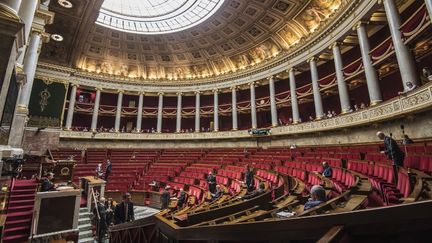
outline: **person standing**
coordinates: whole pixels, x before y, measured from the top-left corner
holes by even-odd
[[[105,172],[105,176],[104,178],[106,182],[108,182],[108,178],[112,170],[112,165],[109,159],[107,159]]]
[[[177,203],[177,208],[180,209],[183,207],[186,202],[186,194],[183,188],[180,189],[178,200]]]
[[[96,168],[95,171],[95,178],[102,178],[103,174],[102,165],[103,164],[99,163]]]
[[[323,170],[322,175],[327,178],[331,178],[332,176],[332,169],[328,163],[329,162],[324,161],[322,164],[323,166]]]
[[[107,215],[105,203],[105,198],[101,197],[97,203],[95,208],[93,210],[93,214],[95,219],[96,227],[97,242],[101,243],[104,242],[105,235],[107,230],[108,226],[106,218]]]
[[[161,209],[164,210],[162,209],[167,209],[169,205],[170,199],[171,196],[169,191],[167,190],[171,187],[168,186],[167,185],[161,195],[161,202],[162,204]]]
[[[386,136],[383,132],[379,131],[378,131],[376,135],[380,139],[384,141],[384,151],[380,152],[386,154],[389,160],[393,161],[394,182],[397,183],[398,179],[398,168],[403,166],[404,165],[404,161],[405,155],[399,147],[397,143],[392,137]]]
[[[56,187],[54,183],[52,181],[54,177],[54,174],[51,172],[50,171],[47,175],[47,177],[42,180],[41,189],[42,192],[53,191],[54,191]]]
[[[248,192],[252,191],[254,186],[254,177],[253,168],[248,166],[246,167],[245,178],[245,183],[247,187]]]
[[[115,224],[119,224],[132,221],[134,220],[134,213],[133,204],[131,201],[131,196],[128,192],[123,195],[123,199],[121,203],[117,205],[114,214]]]
[[[210,171],[207,177],[208,187],[209,185],[209,191],[212,193],[214,193],[216,189],[216,178],[211,171]]]

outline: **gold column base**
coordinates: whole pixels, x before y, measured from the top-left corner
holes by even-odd
[[[230,130],[234,131],[238,131],[238,128],[233,128]]]
[[[278,127],[280,125],[274,124],[272,124],[272,128]]]
[[[323,116],[317,116],[315,119],[315,121],[318,121],[323,119]]]
[[[375,100],[370,102],[370,106],[375,106],[381,103],[383,101],[381,100]]]

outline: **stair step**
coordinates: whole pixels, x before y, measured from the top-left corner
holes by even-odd
[[[8,236],[20,234],[23,235],[28,235],[30,232],[30,225],[26,226],[22,226],[12,227],[5,227],[4,232],[4,236]]]
[[[18,235],[4,236],[3,239],[3,243],[10,243],[8,242],[13,243],[24,242],[28,242],[28,236],[26,235],[20,234],[22,235]]]
[[[8,207],[8,213],[18,212],[25,211],[33,210],[33,205],[25,205],[21,206],[12,206]]]
[[[9,206],[19,206],[30,205],[34,205],[35,200],[34,199],[30,200],[31,199],[27,199],[25,200],[13,200],[9,201]]]
[[[88,238],[79,239],[78,242],[79,243],[94,243],[94,238],[92,237],[86,237]]]
[[[30,189],[19,189],[13,188],[15,189],[11,192],[14,193],[30,193],[28,194],[34,193],[36,192],[36,188]]]
[[[6,220],[5,225],[5,227],[8,226],[14,225],[27,224],[31,223],[31,218],[25,218],[27,219],[11,220]]]
[[[91,231],[86,231],[82,232],[79,232],[79,236],[80,240],[82,238],[91,238],[89,237],[93,238],[93,232]]]
[[[80,232],[89,231],[93,230],[92,229],[92,225],[90,224],[82,224],[84,225],[79,225],[78,228]]]

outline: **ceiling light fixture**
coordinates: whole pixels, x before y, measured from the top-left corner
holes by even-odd
[[[73,5],[70,1],[66,0],[58,0],[59,5],[60,5],[65,8],[68,8],[69,9],[73,7]]]
[[[52,39],[55,41],[60,42],[64,40],[63,36],[62,36],[58,34],[52,34],[51,36],[51,40]]]

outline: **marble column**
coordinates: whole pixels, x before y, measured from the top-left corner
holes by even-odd
[[[180,93],[177,93],[177,106],[176,123],[176,132],[179,133],[180,133],[181,129],[182,111],[182,93],[178,92]]]
[[[163,97],[164,93],[160,92],[158,94],[159,98],[158,105],[157,122],[157,133],[161,133],[162,132],[162,128],[163,112]]]
[[[278,125],[278,121],[277,110],[275,93],[274,76],[273,76],[269,78],[269,89],[270,97],[271,115],[272,127],[277,127]]]
[[[195,132],[200,132],[200,92],[198,91],[195,92],[196,97],[195,110]]]
[[[322,119],[324,116],[324,112],[322,103],[322,99],[320,91],[318,73],[316,61],[317,60],[314,56],[313,58],[309,59],[309,61],[311,72],[312,85],[314,102],[315,107],[316,119]]]
[[[137,118],[136,127],[136,131],[140,133],[142,129],[142,122],[143,110],[143,106],[144,92],[140,92],[139,95],[138,105],[137,110]]]
[[[120,130],[120,126],[122,110],[123,92],[123,90],[119,90],[118,93],[117,105],[115,121],[115,126],[114,128],[115,132],[119,132]]]
[[[371,105],[375,105],[382,102],[382,97],[379,84],[378,76],[376,71],[373,66],[371,58],[369,54],[371,50],[365,23],[361,22],[356,25],[356,26],[362,59],[366,80],[370,102]]]
[[[35,76],[37,65],[39,55],[42,42],[41,35],[42,33],[38,31],[34,31],[31,36],[29,46],[25,58],[24,62],[23,71],[27,76],[27,81],[25,85],[23,85],[18,97],[16,109],[13,121],[11,125],[9,139],[8,144],[13,147],[21,147],[24,135],[25,128],[27,123],[28,107]]]
[[[214,113],[213,111],[214,117],[214,127],[213,131],[217,132],[218,130],[219,132],[219,117],[218,112],[219,108],[218,95],[218,90],[216,89],[213,90],[214,98]]]
[[[71,90],[69,102],[68,111],[67,115],[66,122],[65,130],[71,130],[73,119],[74,111],[76,100],[77,84],[71,84]]]
[[[383,0],[384,7],[389,26],[390,31],[392,38],[397,60],[402,79],[404,90],[407,90],[406,82],[411,82],[412,84],[419,85],[419,81],[418,76],[416,72],[416,67],[415,60],[411,52],[404,42],[401,30],[401,18],[397,8],[395,0]]]
[[[4,4],[5,5],[13,10],[18,14],[18,13],[22,0],[0,0],[0,4]],[[26,2],[28,1],[30,0],[26,0]],[[36,1],[34,2],[39,2],[37,1]]]
[[[340,47],[340,43],[336,43],[332,45],[332,50],[334,59],[336,78],[337,78],[338,90],[340,100],[341,108],[342,113],[347,113],[351,109],[349,96],[348,89],[344,76],[343,69],[343,62]]]
[[[429,15],[429,20],[432,21],[432,0],[425,0],[425,4],[427,8]]]
[[[91,131],[94,132],[97,130],[98,113],[99,111],[100,102],[101,88],[96,88],[96,93],[95,102],[93,110],[92,120],[91,125]]]
[[[238,125],[237,108],[237,94],[236,96],[237,91],[237,87],[233,87],[231,88],[232,94],[232,130],[236,131],[237,129],[238,131]]]
[[[257,115],[256,106],[255,89],[255,82],[252,82],[248,85],[250,85],[250,98],[251,116],[251,123],[252,129],[256,129],[257,127]]]
[[[290,87],[291,101],[292,113],[293,119],[293,123],[296,124],[300,122],[300,118],[299,111],[297,95],[296,88],[295,69],[290,67],[289,72]]]
[[[24,31],[24,37],[26,41],[29,37],[30,32],[35,15],[38,4],[39,1],[27,0],[21,3],[18,13],[22,20],[25,24]],[[21,49],[17,60],[17,64],[20,65],[23,63],[24,59],[24,54],[27,46],[25,44]]]

